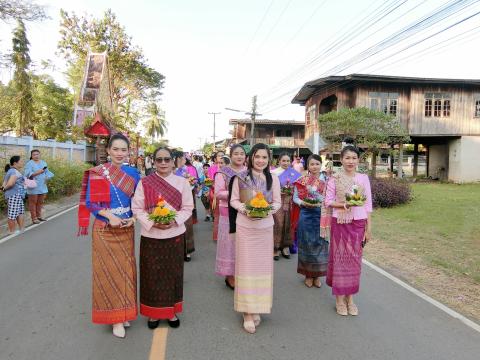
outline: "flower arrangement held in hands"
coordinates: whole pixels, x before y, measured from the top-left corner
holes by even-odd
[[[351,206],[363,206],[366,200],[366,196],[362,194],[361,193],[358,185],[353,185],[352,188],[352,192],[345,195],[346,201],[347,204]]]
[[[252,198],[246,205],[247,215],[252,218],[267,218],[269,211],[274,208],[267,202],[262,192],[258,192],[255,197]]]
[[[213,179],[207,177],[204,182],[204,185],[208,187],[210,187],[214,185],[214,183]]]
[[[149,219],[155,222],[156,223],[164,224],[168,224],[174,220],[176,215],[175,211],[171,210],[165,206],[165,201],[162,196],[159,196],[157,204],[153,211],[149,216]]]
[[[308,204],[316,206],[322,202],[322,197],[318,192],[316,187],[314,186],[308,186],[308,192],[307,196],[302,201]]]
[[[292,195],[293,191],[293,189],[292,185],[290,181],[290,179],[287,179],[285,184],[281,189],[281,194],[286,195]]]

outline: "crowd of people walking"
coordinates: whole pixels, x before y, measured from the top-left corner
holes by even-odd
[[[130,321],[136,319],[138,313],[136,260],[134,250],[134,225],[137,220],[141,227],[139,263],[140,314],[146,317],[148,328],[155,329],[163,319],[173,328],[180,326],[179,314],[183,309],[183,285],[184,263],[190,261],[195,248],[194,226],[197,222],[196,199],[200,199],[206,213],[205,222],[212,222],[212,238],[216,243],[215,274],[223,278],[227,287],[233,290],[233,310],[242,314],[244,331],[252,334],[256,332],[265,314],[270,314],[273,304],[273,274],[275,260],[288,259],[297,252],[297,273],[303,276],[306,288],[322,288],[322,276],[336,298],[336,311],[340,316],[359,315],[353,297],[359,290],[363,246],[371,239],[372,198],[368,176],[356,172],[359,161],[359,151],[354,145],[346,145],[340,153],[342,168],[335,173],[331,167],[322,170],[322,157],[312,154],[304,161],[285,152],[277,158],[278,167],[272,167],[272,152],[266,144],[255,144],[248,154],[240,144],[232,145],[227,155],[222,151],[216,152],[209,164],[201,158],[159,147],[152,155],[146,176],[142,177],[136,168],[128,166],[129,140],[119,133],[111,137],[107,147],[110,162],[92,168],[85,172],[79,209],[79,234],[87,235],[90,215],[95,217],[92,232],[92,319],[94,323],[112,325],[114,335],[123,338]],[[12,159],[9,184],[16,183],[16,171],[22,164],[20,159]]]

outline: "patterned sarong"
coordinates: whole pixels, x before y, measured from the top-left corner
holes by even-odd
[[[350,295],[358,293],[359,289],[363,249],[361,245],[364,236],[366,225],[366,219],[354,220],[350,223],[346,224],[339,224],[336,218],[332,218],[331,230],[329,262],[326,282],[332,289],[333,295]]]
[[[326,275],[329,257],[329,251],[328,242],[320,236],[320,208],[314,208],[310,209],[301,207],[299,220],[297,228],[298,252],[298,260],[297,273],[298,273],[310,278],[314,278]]]
[[[137,305],[136,268],[134,250],[134,227],[120,228],[105,227],[101,221],[96,220],[93,227],[92,238],[92,259],[93,281],[92,314],[92,322],[98,324],[114,324],[137,319]]]
[[[146,237],[142,236],[140,246],[140,313],[145,316],[155,319],[171,319],[178,313],[182,312],[183,306],[183,284],[184,262],[184,248],[182,236],[166,239],[159,239]]]
[[[292,245],[292,238],[290,228],[290,219],[291,203],[292,195],[281,194],[282,204],[282,208],[273,215],[274,219],[274,249],[279,250]]]

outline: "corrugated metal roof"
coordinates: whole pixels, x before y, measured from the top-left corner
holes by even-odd
[[[355,82],[356,86],[360,82],[371,82],[395,84],[436,85],[442,85],[475,86],[480,86],[480,79],[459,79],[437,78],[404,77],[398,76],[373,75],[367,74],[351,74],[344,76],[331,76],[317,79],[312,81],[306,82],[296,95],[291,102],[294,104],[304,105],[309,98],[317,91],[323,88],[330,88],[333,86],[344,86],[349,87],[349,83]]]
[[[305,121],[303,120],[284,120],[276,119],[278,120],[266,119],[256,119],[254,124],[262,124],[283,125],[305,125]],[[245,118],[247,119],[230,119],[229,122],[230,125],[243,124],[248,124],[252,123],[250,118]]]

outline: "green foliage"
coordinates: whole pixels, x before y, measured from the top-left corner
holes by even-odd
[[[131,38],[127,34],[124,27],[119,23],[115,15],[111,10],[107,10],[101,20],[84,16],[80,17],[61,9],[60,39],[58,46],[60,53],[64,55],[70,67],[69,74],[70,81],[74,82],[73,87],[78,89],[81,78],[79,74],[83,71],[87,54],[89,49],[94,52],[102,52],[106,51],[109,57],[109,71],[111,79],[114,108],[118,109],[119,105],[125,103],[128,98],[144,100],[152,96],[156,97],[160,96],[164,81],[164,76],[152,68],[148,66],[142,51],[139,47],[133,45]]]
[[[409,141],[408,132],[398,119],[392,116],[379,111],[372,110],[367,108],[343,108],[337,111],[333,111],[319,116],[320,133],[323,138],[330,142],[334,142],[339,143],[347,136],[354,138],[356,142],[366,145],[370,149],[377,149],[380,145],[385,144],[403,143]]]
[[[150,102],[147,107],[147,114],[148,118],[145,124],[146,134],[152,138],[152,142],[154,142],[155,138],[159,136],[162,137],[165,135],[167,127],[167,123],[164,112],[160,108],[155,102]]]
[[[29,55],[29,42],[27,38],[25,26],[22,20],[18,20],[17,28],[13,31],[12,46],[12,63],[14,66],[13,84],[16,91],[16,99],[15,97],[16,107],[14,112],[16,121],[16,133],[20,136],[32,133],[32,123],[33,115],[32,98],[31,81],[28,69],[31,62],[31,59]]]
[[[70,136],[66,135],[71,132],[71,124],[73,116],[73,97],[69,90],[58,86],[50,76],[44,75],[32,77],[33,83],[33,97],[34,119],[33,131],[37,139],[55,139],[58,141],[65,141]]]
[[[61,198],[61,197],[73,195],[81,190],[81,183],[84,171],[88,169],[91,165],[86,164],[82,162],[70,162],[64,159],[58,158],[53,159],[49,158],[43,159],[48,163],[49,170],[53,172],[55,176],[49,180],[47,185],[49,192],[47,197],[47,201],[52,201]],[[3,192],[0,192],[0,210],[4,211],[7,207]],[[4,167],[5,163],[0,166]]]
[[[214,151],[214,144],[212,143],[208,143],[204,144],[204,145],[202,149],[203,154],[204,153],[206,159],[208,159],[213,155]]]
[[[30,1],[20,0],[0,0],[0,20],[5,21],[11,19],[20,19],[26,21],[30,21],[43,20],[47,18],[44,6],[34,4]]]
[[[48,181],[48,185],[49,193],[48,198],[51,200],[57,199],[64,196],[72,195],[80,191],[83,172],[91,166],[82,162],[70,162],[64,159],[58,158],[53,159],[44,159],[48,164],[49,170],[54,173],[54,177]]]
[[[15,118],[14,113],[15,115],[15,89],[10,85],[6,86],[0,83],[0,133],[5,133],[13,131],[16,129]]]

